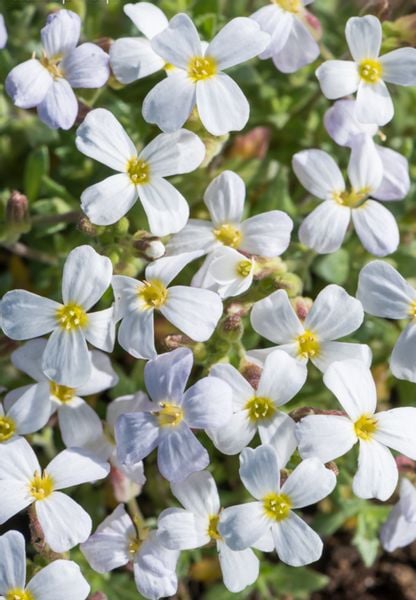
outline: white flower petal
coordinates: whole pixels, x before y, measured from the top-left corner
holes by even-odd
[[[189,206],[185,199],[182,195],[174,186],[164,179],[158,176],[153,176],[149,184],[138,186],[138,191],[139,197],[148,220],[151,233],[158,236],[162,236],[178,232],[185,226],[189,216]]]
[[[409,166],[408,160],[401,154],[391,149],[377,145],[376,148],[382,162],[383,176],[381,183],[377,189],[372,195],[376,199],[384,201],[396,200],[400,200],[406,197],[409,192],[410,187]]]
[[[124,12],[132,21],[137,28],[149,39],[161,32],[168,26],[168,21],[163,11],[156,6],[148,2],[139,2],[134,4],[125,4],[123,8]]]
[[[62,280],[62,295],[64,304],[71,303],[75,303],[80,305],[87,311],[98,302],[111,283],[112,273],[112,265],[109,258],[99,254],[89,245],[83,245],[77,247],[69,253],[64,266]]]
[[[233,131],[239,131],[244,128],[248,120],[250,111],[249,104],[244,94],[238,85],[227,75],[223,73],[220,73],[210,78],[198,82],[196,86],[196,101],[199,114],[202,123],[209,133],[215,136],[221,136]]]
[[[231,507],[225,509],[221,514],[219,525],[219,530],[229,548],[240,551],[252,546],[266,534],[270,526],[270,522],[266,516],[261,502],[251,502]]]
[[[347,453],[357,441],[351,421],[347,417],[331,415],[311,415],[302,419],[297,425],[296,430],[296,434],[299,444],[299,452],[302,458],[317,457],[324,463],[329,462]]]
[[[124,84],[128,84],[152,74],[162,69],[165,65],[165,61],[155,53],[147,39],[139,38],[121,38],[113,42],[110,48],[110,60],[111,68],[117,80]]]
[[[215,429],[220,428],[226,424],[230,420],[232,413],[232,390],[225,381],[216,377],[209,376],[198,380],[196,383],[185,392],[183,400],[183,408],[185,415],[185,420],[190,427],[198,429]]]
[[[273,447],[276,455],[278,464],[282,470],[286,465],[297,447],[297,439],[295,434],[296,428],[296,422],[288,415],[279,411],[270,420],[259,421],[258,426],[259,434],[262,444],[267,444]]]
[[[301,518],[291,511],[288,517],[272,527],[272,533],[276,551],[281,561],[291,566],[301,566],[309,564],[318,560],[322,553],[323,545],[322,541],[316,532]]]
[[[393,350],[390,360],[390,369],[395,377],[413,382],[416,382],[416,363],[415,359],[416,339],[416,328],[414,323],[412,321],[404,330],[399,337]]]
[[[204,194],[204,201],[209,211],[212,221],[215,226],[219,226],[226,223],[235,225],[239,223],[242,217],[246,192],[245,185],[241,177],[232,171],[226,170],[211,181]]]
[[[55,313],[62,306],[56,302],[24,290],[12,290],[4,295],[0,303],[1,319],[1,326],[5,334],[12,339],[22,340],[39,337],[53,330],[57,325]]]
[[[416,85],[416,52],[415,48],[405,47],[407,48],[401,48],[391,51],[380,58],[383,72],[382,74],[383,80],[389,83],[406,86],[412,86]]]
[[[363,17],[352,17],[347,21],[345,33],[350,52],[354,60],[358,62],[364,59],[377,59],[379,55],[382,38],[382,30],[380,20],[376,17],[371,15],[367,15]]]
[[[398,227],[395,218],[392,213],[377,201],[368,200],[360,207],[352,211],[352,219],[357,234],[366,250],[376,256],[385,256],[392,253],[397,249],[400,240]]]
[[[313,37],[310,31],[300,19],[294,18],[292,21],[292,25],[286,42],[283,46],[277,53],[273,50],[272,58],[273,62],[277,69],[284,73],[293,73],[305,66],[311,63],[319,56],[320,52],[319,46]]]
[[[174,508],[163,511],[158,520],[158,535],[161,542],[165,547],[174,550],[187,550],[197,548],[206,545],[210,540],[208,533],[208,515],[201,516],[190,511],[178,508]]]
[[[218,243],[213,233],[213,227],[211,222],[197,219],[189,219],[187,223],[183,229],[177,233],[173,235],[166,246],[166,251],[167,255],[178,255],[200,249],[201,255],[212,251]]]
[[[67,560],[56,560],[39,571],[38,571],[27,585],[27,590],[32,593],[33,597],[45,600],[85,600],[90,592],[90,587],[81,572],[80,568],[75,562]]]
[[[351,211],[348,207],[342,206],[331,200],[327,200],[318,206],[305,218],[300,227],[298,233],[301,243],[319,253],[325,254],[334,252],[340,248],[343,242],[351,217]]]
[[[76,46],[80,36],[81,20],[79,16],[72,11],[63,9],[49,14],[47,20],[46,25],[42,28],[41,33],[42,43],[48,57],[51,58],[66,54]]]
[[[168,400],[177,404],[181,404],[186,384],[189,378],[192,369],[193,361],[193,355],[191,350],[186,348],[180,348],[173,351],[161,355],[147,363],[144,370],[144,378],[147,390],[150,396],[154,402],[162,402]]]
[[[242,409],[248,400],[252,398],[255,394],[255,391],[245,378],[241,374],[238,370],[229,364],[218,363],[213,366],[210,371],[210,374],[215,377],[224,380],[231,388],[233,396],[232,398],[234,409]]]
[[[355,92],[359,86],[360,80],[357,68],[355,63],[351,61],[339,60],[326,60],[316,71],[316,77],[318,78],[323,94],[329,99],[337,99]]]
[[[251,312],[251,324],[255,331],[267,339],[277,344],[283,344],[291,341],[298,335],[303,333],[304,329],[291,304],[285,290],[278,290],[262,300],[255,303]]]
[[[250,443],[256,432],[256,426],[249,420],[247,411],[243,410],[233,414],[228,422],[221,427],[212,430],[208,430],[207,433],[214,444],[223,454],[230,455],[234,455],[239,453]]]
[[[85,383],[89,379],[91,372],[91,364],[86,341],[84,336],[84,332],[80,328],[69,330],[59,328],[54,330],[48,341],[46,348],[43,355],[42,367],[48,378],[59,384],[75,388]]]
[[[0,537],[0,554],[2,558],[0,565],[0,594],[6,594],[10,588],[24,588],[26,580],[26,567],[25,544],[25,540],[22,534],[17,531],[8,531]]]
[[[115,339],[115,332],[114,309],[115,308],[111,307],[107,309],[88,314],[88,323],[85,332],[85,336],[88,342],[99,349],[110,352],[113,350]]]
[[[136,188],[125,173],[121,173],[109,177],[98,183],[88,187],[81,193],[81,207],[91,222],[97,225],[110,225],[115,223],[119,220],[132,208],[136,201],[138,196]]]
[[[11,354],[11,362],[16,368],[29,376],[36,381],[40,382],[46,380],[46,378],[41,367],[42,360],[41,360],[47,341],[44,339],[35,339],[27,342],[21,346]]]
[[[262,30],[270,34],[271,38],[270,42],[266,48],[258,57],[264,59],[270,58],[273,54],[277,54],[283,47],[287,40],[293,25],[294,18],[292,13],[283,10],[276,4],[262,7],[249,17],[254,20],[259,24]]]
[[[293,221],[286,213],[277,210],[273,210],[249,218],[241,224],[242,241],[240,245],[240,249],[246,252],[259,255],[265,257],[271,257],[280,256],[287,248],[290,242],[290,237],[293,226]]]
[[[157,54],[163,57],[165,61],[182,69],[186,70],[190,59],[195,56],[200,57],[202,54],[200,38],[195,26],[189,16],[182,12],[171,19],[167,28],[152,39],[152,47]]]
[[[45,97],[53,81],[52,77],[37,59],[30,59],[13,68],[8,75],[5,82],[5,89],[15,105],[20,108],[28,109],[38,106]]]
[[[171,488],[174,495],[187,511],[204,518],[218,513],[220,509],[220,502],[216,484],[212,475],[206,471],[191,474],[186,480],[176,483],[172,483]]]
[[[196,251],[173,256],[163,257],[150,263],[146,268],[145,273],[146,281],[159,280],[167,287],[176,277],[189,263],[191,261],[200,256],[200,252]]]
[[[367,366],[370,367],[372,359],[372,353],[370,347],[365,344],[350,343],[344,342],[331,341],[329,342],[324,342],[320,344],[319,354],[313,357],[311,360],[316,367],[322,372],[326,371],[330,364],[336,361],[342,361],[352,359],[358,360],[362,362]]]
[[[241,275],[238,269],[241,262],[246,263],[248,258],[232,248],[224,246],[219,248],[214,251],[213,258],[209,268],[210,274],[217,285],[218,294],[223,298],[240,295],[248,290],[252,283],[254,271],[254,261],[249,259],[250,267],[248,275]]]
[[[271,398],[277,407],[286,403],[294,397],[300,390],[303,386],[306,380],[307,373],[303,365],[282,350],[276,350],[267,356],[259,382],[257,392],[257,396]]]
[[[161,436],[158,449],[158,467],[161,474],[171,482],[180,481],[189,476],[191,473],[202,470],[208,466],[209,462],[209,456],[206,450],[197,439],[187,425],[182,424]]]
[[[44,427],[49,419],[51,411],[51,405],[48,392],[49,384],[45,382],[31,386],[29,390],[16,400],[7,412],[7,416],[11,418],[14,422],[19,435],[24,435],[35,432]]]
[[[70,448],[62,451],[50,462],[46,469],[47,473],[52,477],[54,484],[54,489],[58,490],[88,482],[93,482],[105,478],[109,472],[109,465],[106,461],[101,461],[87,451],[80,448]]]
[[[74,123],[78,113],[78,102],[70,84],[64,78],[60,78],[53,81],[44,98],[39,104],[37,108],[39,117],[45,124],[54,129],[59,128],[66,130],[71,128]]]
[[[251,549],[247,549],[240,551],[233,551],[222,541],[218,541],[217,546],[219,554],[219,559],[225,587],[230,591],[234,593],[240,592],[249,585],[253,584],[257,579],[259,572],[259,560]]]
[[[103,432],[103,427],[100,419],[94,410],[85,401],[80,398],[75,397],[71,401],[60,406],[58,410],[58,416],[62,439],[66,447],[84,447],[90,442],[98,438]]]
[[[288,495],[291,500],[293,508],[302,508],[317,503],[332,492],[336,484],[336,477],[333,471],[325,467],[323,463],[316,458],[309,458],[302,461],[289,476],[282,488],[282,493]]]
[[[401,508],[405,517],[408,522],[416,523],[416,490],[415,486],[411,483],[409,479],[403,478],[402,477],[400,487],[400,500]]]
[[[95,350],[90,352],[92,370],[90,379],[76,390],[77,394],[81,397],[99,393],[108,389],[114,386],[118,383],[118,377],[113,368],[109,357],[101,351]]]
[[[154,310],[146,310],[144,311],[137,311],[128,313],[122,320],[118,333],[118,341],[121,347],[134,357],[144,359],[150,359],[156,357],[156,351],[154,341]]]
[[[358,469],[353,481],[353,491],[358,497],[367,499],[372,498],[376,498],[382,501],[386,501],[393,493],[396,487],[398,480],[398,471],[395,460],[388,448],[374,439],[370,441],[360,441],[359,457],[358,462]]]
[[[372,139],[367,134],[359,134],[354,137],[350,144],[351,148],[351,153],[348,168],[348,175],[354,191],[366,190],[368,196],[379,188],[383,177],[383,167],[380,156]]]
[[[0,479],[9,480],[14,480],[18,482],[23,482],[27,487],[27,482],[32,479],[35,471],[40,471],[39,463],[33,450],[29,443],[23,438],[17,437],[0,445]]]
[[[404,547],[413,542],[416,538],[416,523],[409,523],[402,513],[400,504],[396,504],[391,512],[388,519],[381,528],[380,535],[381,544],[386,551],[392,552],[398,548]]]
[[[106,109],[98,108],[89,112],[82,123],[77,129],[75,142],[78,150],[87,156],[96,160],[117,171],[125,173],[127,161],[137,155],[136,148],[122,126],[112,113]]]
[[[272,492],[279,492],[280,486],[280,466],[277,462],[277,457],[272,447],[267,445],[261,445],[255,449],[249,448],[245,448],[240,456],[240,468],[239,472],[242,483],[253,497],[260,501],[266,494]]]
[[[129,413],[120,415],[115,425],[115,436],[117,444],[117,457],[121,464],[129,466],[135,465],[152,452],[159,442],[159,429],[155,416],[145,413],[138,412],[136,413]]]
[[[32,504],[34,500],[28,491],[28,481],[23,482],[19,481],[5,479],[0,481],[0,492],[2,499],[0,507],[0,524],[2,525],[8,521],[12,517]]]
[[[341,172],[338,166],[332,157],[327,153],[321,150],[315,149],[304,150],[295,154],[292,160],[292,166],[295,173],[302,185],[313,195],[323,200],[333,199],[334,195],[345,190],[345,183]]]
[[[356,117],[355,110],[355,105],[356,101],[352,99],[342,99],[335,102],[333,106],[326,111],[324,118],[325,128],[333,140],[338,144],[342,146],[349,146],[356,135],[364,133],[372,137],[377,134],[378,128],[376,124],[364,124],[359,122]]]
[[[416,459],[416,439],[415,435],[416,427],[416,408],[412,407],[401,407],[377,413],[377,429],[374,434],[374,438],[382,444],[387,446],[412,459]]]
[[[65,78],[73,88],[98,88],[104,86],[110,74],[109,65],[109,55],[97,45],[92,43],[84,43],[66,55],[60,65],[65,74]]]
[[[325,384],[332,392],[336,397],[350,418],[354,422],[364,414],[373,415],[376,409],[377,396],[375,383],[370,370],[368,366],[357,360],[344,360],[346,361],[333,362],[326,371],[323,378]]]
[[[177,592],[178,582],[176,572],[176,566],[179,556],[179,552],[166,549],[160,542],[159,536],[155,534],[150,534],[141,547],[134,563],[134,576],[136,585],[140,593],[146,598],[153,600],[157,600],[162,597],[172,596]]]
[[[176,131],[182,127],[190,115],[195,104],[196,98],[196,86],[183,72],[175,73],[161,81],[148,93],[143,102],[142,109],[142,113],[146,122],[157,124],[161,130],[168,133]]]
[[[358,87],[356,106],[355,110],[357,119],[364,123],[375,123],[381,126],[385,125],[394,117],[394,109],[392,100],[388,90],[384,82],[380,80],[377,84],[367,84],[361,81]]]
[[[181,129],[173,133],[164,133],[160,134],[149,143],[138,156],[149,164],[152,176],[165,177],[184,173],[188,173],[196,169],[202,162],[205,156],[205,146],[199,137],[195,134],[185,129]]]

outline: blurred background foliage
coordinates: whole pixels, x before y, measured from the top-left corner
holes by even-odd
[[[273,209],[286,210],[295,222],[293,241],[283,260],[280,276],[257,282],[245,301],[259,298],[282,286],[293,297],[313,297],[329,282],[340,284],[355,295],[358,272],[370,258],[352,232],[339,252],[321,257],[299,244],[295,230],[318,201],[307,195],[291,171],[291,156],[299,150],[313,147],[325,149],[346,169],[350,151],[335,145],[324,130],[322,118],[330,103],[321,95],[314,71],[322,59],[346,57],[345,24],[349,16],[371,12],[384,19],[384,50],[416,43],[416,1],[374,0],[366,1],[317,0],[309,7],[316,18],[311,22],[322,46],[322,58],[291,76],[279,73],[270,61],[255,60],[233,69],[232,74],[247,96],[251,106],[250,120],[244,132],[221,139],[211,138],[194,119],[187,125],[202,136],[211,158],[203,168],[172,180],[188,200],[193,217],[208,218],[202,199],[207,184],[224,169],[235,170],[247,184],[246,216]],[[22,287],[59,300],[62,264],[69,250],[86,242],[111,258],[116,272],[138,277],[145,264],[133,242],[148,225],[139,205],[113,227],[95,228],[82,219],[79,200],[81,190],[109,175],[109,170],[76,151],[74,131],[52,131],[40,122],[35,112],[14,108],[0,83],[0,262],[0,293]],[[263,559],[260,579],[252,588],[233,596],[222,585],[214,548],[183,553],[180,563],[181,582],[177,596],[184,599],[225,600],[229,598],[323,598],[337,590],[336,574],[330,572],[331,557],[342,544],[355,546],[354,560],[371,574],[370,566],[383,560],[377,538],[379,525],[386,517],[390,507],[354,498],[351,491],[351,479],[357,457],[352,453],[337,462],[339,473],[337,490],[306,516],[329,542],[322,561],[312,568],[294,569],[279,563],[272,554]],[[80,122],[91,107],[106,107],[117,116],[139,148],[159,133],[156,127],[146,124],[141,115],[142,99],[163,75],[159,73],[123,88],[113,77],[103,90],[79,90]],[[9,33],[8,47],[0,52],[0,82],[12,68],[40,49],[40,31],[49,12],[63,8],[62,3],[30,0],[2,0],[0,5]],[[353,339],[370,345],[374,354],[373,372],[377,382],[380,409],[391,406],[416,405],[414,386],[391,378],[387,361],[402,324],[368,317]],[[137,30],[123,12],[123,0],[66,0],[64,7],[79,13],[83,20],[82,40],[95,41],[107,50],[113,38],[137,35]],[[265,0],[161,0],[155,3],[170,17],[184,10],[193,18],[203,38],[209,40],[231,17],[248,15],[265,4]],[[415,119],[416,89],[394,88],[395,118],[383,131],[385,145],[403,153],[410,162],[412,180],[416,174]],[[195,346],[195,379],[217,360],[230,359],[237,367],[244,350],[263,344],[245,317],[243,337],[229,335],[221,326],[210,343]],[[388,259],[406,277],[415,278],[416,236],[415,184],[405,200],[387,205],[398,219],[401,235],[400,249]],[[109,400],[143,388],[143,361],[137,361],[116,347],[113,358],[121,382],[106,395],[88,399],[103,419]],[[212,458],[211,469],[220,488],[224,505],[242,502],[248,498],[238,478],[238,457],[221,456],[203,436]],[[106,577],[93,573],[77,549],[70,556],[80,563],[94,590],[104,592],[110,600],[128,600],[139,597],[130,574],[120,570]],[[168,485],[158,474],[153,454],[146,462],[147,483],[138,501],[145,517],[154,520],[162,509],[173,504]],[[307,384],[286,410],[309,406],[337,409],[336,401],[322,384],[322,375],[312,366]],[[109,484],[100,487],[82,486],[73,493],[98,524],[116,504]],[[15,343],[3,338],[0,344],[2,385],[9,389],[29,382],[10,365],[9,357]],[[50,427],[31,438],[42,460],[63,446],[58,433]],[[14,189],[28,197],[28,215],[11,211],[9,199]],[[166,335],[176,333],[162,319],[157,324],[158,348],[167,350]],[[197,266],[191,265],[178,277],[186,284]],[[226,303],[230,315],[240,299]],[[15,525],[26,531],[27,524],[23,517]],[[110,292],[102,302],[104,306],[112,301]],[[406,463],[403,467],[414,473],[414,464]],[[412,598],[400,590],[395,597]],[[43,559],[33,557],[32,569]],[[295,456],[289,468],[300,459]]]

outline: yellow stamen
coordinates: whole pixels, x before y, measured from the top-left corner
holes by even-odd
[[[13,589],[9,589],[6,593],[5,599],[8,600],[34,600],[34,597],[30,591],[22,589],[23,588],[11,588]]]
[[[53,381],[50,381],[50,394],[60,401],[62,403],[67,403],[71,401],[75,395],[75,388],[67,387],[69,386],[60,385]]]
[[[158,422],[161,427],[175,427],[179,425],[182,421],[184,417],[183,409],[179,406],[172,403],[164,402],[160,402],[160,411],[158,411],[157,416]]]
[[[370,188],[363,188],[359,190],[342,191],[342,192],[333,194],[333,199],[340,205],[352,208],[358,208],[367,198],[371,191]]]
[[[132,557],[135,556],[141,545],[141,541],[137,538],[131,538],[129,541],[128,548],[128,552]]]
[[[190,60],[188,64],[188,77],[194,82],[196,82],[208,79],[214,76],[217,72],[217,65],[215,59],[211,57],[194,56]]]
[[[40,60],[40,62],[45,69],[47,69],[50,74],[54,79],[63,78],[64,74],[63,70],[60,68],[59,63],[63,57],[58,55],[52,58],[49,58],[44,54]]]
[[[368,441],[372,439],[373,435],[378,428],[378,424],[377,420],[374,416],[365,414],[360,417],[354,424],[354,429],[356,434],[358,438],[364,441]]]
[[[409,310],[409,316],[412,318],[416,318],[416,300],[414,300],[410,303]]]
[[[273,2],[282,8],[282,9],[292,13],[297,13],[301,11],[302,5],[301,0],[272,0],[272,2]]]
[[[33,478],[29,484],[29,492],[34,499],[38,501],[44,500],[52,494],[54,490],[54,483],[52,477],[45,472],[41,475],[36,471]]]
[[[218,526],[219,520],[220,518],[218,514],[214,514],[216,515],[210,515],[208,525],[208,531],[207,529],[208,534],[212,540],[220,540],[223,538],[222,537],[218,530]]]
[[[298,356],[306,359],[315,357],[319,354],[320,348],[317,336],[313,332],[309,330],[305,330],[303,334],[299,335],[296,339],[298,346]]]
[[[144,304],[144,308],[149,309],[158,309],[165,304],[168,296],[168,290],[162,282],[158,280],[152,280],[150,281],[144,281],[144,286],[138,290],[138,297],[142,300]]]
[[[141,159],[137,157],[132,157],[127,163],[126,171],[131,181],[134,185],[142,185],[150,182],[150,167],[148,163]]]
[[[292,502],[288,495],[282,493],[278,494],[272,492],[263,497],[263,507],[266,515],[269,519],[280,522],[288,517],[292,506]]]
[[[225,223],[218,228],[213,230],[216,239],[224,245],[234,248],[238,248],[241,242],[242,237],[241,233],[238,228],[230,224]]]
[[[259,397],[255,396],[248,400],[244,407],[248,412],[249,419],[254,422],[261,420],[266,420],[271,418],[275,414],[276,410],[276,406],[273,401],[269,398],[265,397]]]
[[[245,278],[249,276],[252,269],[252,265],[251,261],[247,260],[241,260],[237,265],[237,266],[236,270],[238,275]]]
[[[88,317],[86,313],[82,307],[74,303],[69,303],[59,308],[56,312],[56,319],[59,326],[63,329],[69,331],[79,328],[84,328],[88,323]]]
[[[381,62],[377,60],[368,58],[361,60],[358,69],[359,75],[364,82],[368,84],[375,84],[380,80],[382,76],[383,68]]]
[[[0,443],[9,440],[15,434],[16,430],[16,426],[14,421],[10,417],[4,416],[0,416]]]

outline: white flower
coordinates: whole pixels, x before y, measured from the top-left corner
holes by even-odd
[[[88,482],[92,482],[106,477],[109,471],[108,463],[101,462],[81,449],[67,449],[61,452],[42,470],[32,448],[24,438],[16,438],[0,445],[0,495],[2,499],[0,506],[0,524],[4,523],[11,517],[32,504],[47,544],[55,552],[64,552],[87,539],[91,532],[92,523],[90,517],[78,503],[58,490]]]
[[[256,262],[254,257],[250,258],[229,247],[224,247],[218,249],[211,253],[209,261],[207,265],[207,277],[214,282],[210,288],[217,292],[221,298],[226,298],[243,294],[251,287],[256,270]]]
[[[363,304],[364,309],[367,313],[375,316],[398,320],[409,319],[408,324],[397,340],[390,359],[390,368],[395,377],[416,383],[416,289],[409,284],[391,265],[382,261],[371,261],[360,272],[357,296]]]
[[[320,371],[325,371],[331,362],[359,356],[368,366],[371,362],[371,352],[367,345],[334,341],[350,334],[360,327],[364,317],[363,309],[360,302],[348,294],[344,289],[337,285],[332,284],[325,287],[317,296],[305,320],[301,322],[297,316],[285,290],[279,290],[262,300],[255,303],[251,313],[251,323],[255,331],[267,339],[278,345],[277,347],[285,351],[305,365],[309,359]],[[249,351],[248,355],[263,361],[269,353],[276,349],[276,346],[271,348]]]
[[[358,236],[368,252],[378,256],[384,256],[395,251],[399,243],[399,230],[394,216],[381,204],[372,199],[382,200],[389,199],[384,196],[380,187],[383,179],[383,169],[382,162],[373,142],[368,136],[354,136],[348,168],[348,175],[351,185],[351,189],[346,189],[344,179],[339,168],[331,156],[319,149],[305,150],[295,154],[292,161],[293,168],[302,185],[313,195],[324,201],[302,222],[299,232],[299,238],[302,243],[320,253],[330,253],[339,249],[342,244],[351,220]]]
[[[45,298],[24,290],[14,290],[6,293],[0,304],[1,325],[5,334],[14,340],[24,340],[39,337],[52,331],[42,357],[42,370],[49,379],[59,384],[77,388],[86,383],[91,376],[92,366],[87,341],[92,345],[106,351],[112,351],[114,345],[115,329],[113,318],[113,307],[89,314],[88,310],[97,303],[110,285],[112,274],[112,265],[109,259],[96,253],[92,247],[86,245],[77,247],[69,253],[64,265],[62,281],[62,292],[63,304]]]
[[[3,563],[0,568],[0,596],[6,600],[85,600],[89,593],[90,587],[81,572],[79,567],[75,562],[67,560],[55,560],[42,569],[37,569],[31,580],[26,584],[26,562],[25,541],[23,535],[16,531],[9,531],[0,537],[0,554]]]
[[[248,548],[240,551],[233,551],[223,539],[219,531],[222,518],[219,495],[214,479],[210,473],[203,471],[191,475],[183,481],[171,484],[172,492],[184,508],[170,508],[162,512],[158,521],[158,529],[161,543],[168,548],[180,550],[199,548],[213,541],[217,550],[224,583],[228,590],[235,593],[239,592],[256,581],[259,573],[259,561],[252,550]]]
[[[122,414],[116,423],[116,435],[118,458],[122,464],[133,465],[140,461],[158,447],[158,467],[162,475],[170,481],[182,480],[192,473],[203,469],[209,465],[209,455],[190,429],[215,429],[223,426],[231,419],[232,407],[232,395],[230,387],[223,381],[215,377],[204,377],[185,391],[185,387],[191,371],[193,362],[192,352],[188,349],[180,348],[149,361],[145,366],[144,377],[148,393],[152,400],[142,413]]]
[[[100,525],[92,536],[81,546],[81,550],[92,568],[99,573],[106,573],[133,562],[135,582],[139,592],[146,598],[153,600],[168,596],[172,596],[176,593],[177,587],[176,565],[180,552],[176,550],[169,550],[160,543],[160,539],[156,532],[149,532],[140,527],[138,531],[121,503]]]
[[[355,110],[356,100],[350,99],[343,99],[335,102],[333,106],[326,111],[324,119],[325,126],[329,134],[336,143],[342,146],[352,147],[356,139],[362,139],[362,134],[372,138],[378,133],[378,126],[374,124],[364,124],[357,120]],[[401,200],[408,194],[410,188],[409,165],[407,159],[399,153],[391,149],[375,144],[375,148],[381,160],[383,172],[383,177],[380,185],[377,190],[377,198],[385,200]]]
[[[318,560],[321,555],[323,546],[320,538],[292,509],[302,508],[318,502],[332,492],[336,483],[336,478],[333,472],[328,469],[316,458],[305,459],[289,476],[284,484],[280,487],[280,466],[273,448],[264,444],[256,449],[246,448],[240,456],[240,476],[244,485],[256,501],[227,508],[222,512],[219,532],[231,549],[242,550],[254,545],[261,539],[270,539],[269,551],[274,547],[281,561],[292,566],[301,566]]]
[[[384,501],[392,495],[398,480],[398,471],[396,463],[389,449],[391,448],[416,460],[416,408],[402,407],[376,413],[376,387],[369,368],[360,361],[347,360],[331,364],[324,375],[324,383],[335,395],[345,411],[347,416],[325,415],[311,415],[303,418],[297,426],[297,433],[300,454],[304,458],[316,456],[325,463],[344,455],[359,441],[358,469],[353,480],[353,492],[361,498],[377,498]]]
[[[2,49],[6,46],[8,37],[8,35],[3,15],[1,13],[0,15],[0,49]]]
[[[154,87],[145,98],[142,109],[145,120],[150,123],[156,123],[164,132],[172,132],[181,128],[190,115],[194,106],[196,106],[201,120],[207,131],[216,136],[223,135],[234,130],[240,130],[246,125],[249,115],[249,105],[240,88],[223,70],[246,61],[256,56],[265,49],[270,38],[268,34],[261,32],[260,27],[253,20],[242,17],[231,20],[214,38],[206,49],[202,47],[198,32],[191,20],[186,14],[178,14],[169,23],[168,27],[151,40],[152,49],[168,63],[179,69]]]
[[[380,22],[375,16],[368,15],[363,17],[353,17],[348,20],[346,27],[346,38],[353,61],[337,60],[329,60],[325,62],[317,69],[316,74],[324,94],[328,99],[336,99],[357,92],[357,100],[355,111],[358,120],[364,123],[375,123],[379,125],[384,125],[392,119],[394,114],[393,104],[385,82],[398,85],[409,86],[416,84],[416,48],[400,48],[379,57],[382,35],[382,30]]]
[[[258,430],[262,443],[273,445],[278,455],[279,464],[284,465],[297,446],[296,438],[294,434],[295,424],[291,418],[279,409],[296,395],[305,383],[306,375],[306,369],[287,353],[276,349],[267,356],[257,389],[256,391],[236,368],[228,364],[217,364],[211,369],[210,374],[227,382],[233,391],[233,414],[229,422],[219,429],[212,431],[208,430],[208,434],[218,449],[225,454],[236,454],[248,445]],[[282,444],[282,440],[286,440],[286,444]]]
[[[13,418],[13,412],[25,409],[26,419],[34,424],[39,420],[43,421],[40,427],[44,426],[51,415],[57,412],[59,426],[64,444],[68,447],[86,447],[93,440],[101,436],[103,432],[101,420],[93,409],[82,397],[102,392],[117,384],[118,378],[112,367],[109,357],[98,350],[88,351],[92,367],[90,376],[86,383],[76,388],[60,385],[48,379],[42,370],[42,356],[48,343],[43,339],[37,339],[29,342],[18,349],[10,356],[14,366],[33,378],[38,383],[18,388],[7,394],[4,401],[5,407],[10,407],[7,416]],[[21,430],[16,416],[16,432],[20,434],[29,433]]]
[[[127,84],[152,74],[166,67],[166,63],[152,48],[150,41],[153,37],[163,31],[168,25],[168,20],[160,8],[148,2],[139,2],[135,4],[125,4],[123,8],[124,12],[144,36],[132,38],[122,38],[114,41],[110,48],[110,65],[115,76],[122,84]]]
[[[271,5],[266,6],[256,11],[251,18],[258,22],[263,31],[271,35],[271,40],[265,51],[260,56],[261,60],[271,58],[277,69],[285,73],[292,73],[314,61],[318,57],[320,52],[319,47],[308,27],[305,16],[305,6],[309,4],[314,0],[274,0]]]
[[[198,136],[184,129],[171,134],[160,134],[139,153],[119,121],[107,109],[95,109],[89,113],[77,131],[76,144],[79,151],[118,172],[102,181],[87,188],[81,195],[81,207],[91,221],[99,226],[113,224],[124,216],[139,199],[146,214],[151,232],[155,235],[161,236],[178,231],[184,227],[189,215],[189,208],[185,198],[164,178],[178,174],[187,173],[196,169],[204,159],[206,149]]]
[[[78,15],[69,10],[60,10],[49,15],[45,26],[41,31],[43,50],[41,59],[32,58],[15,67],[7,76],[5,84],[6,90],[16,106],[27,109],[36,107],[40,119],[50,127],[68,129],[74,124],[78,111],[78,102],[72,88],[98,88],[105,84],[109,76],[109,57],[101,48],[91,43],[84,43],[77,47],[80,34],[81,21]]]
[[[180,254],[192,251],[201,250],[201,255],[208,254],[208,258],[204,265],[194,277],[191,284],[200,287],[208,287],[213,283],[212,279],[208,274],[211,256],[214,251],[225,246],[247,254],[252,254],[271,258],[281,255],[288,247],[293,226],[293,222],[287,214],[278,210],[268,211],[242,221],[246,191],[243,180],[236,173],[226,170],[213,180],[207,188],[204,195],[204,202],[210,214],[211,221],[196,219],[190,219],[185,227],[178,233],[173,236],[167,245],[167,254]]]
[[[398,548],[404,547],[416,540],[416,489],[408,479],[403,478],[400,487],[400,499],[393,508],[387,520],[382,527],[380,531],[380,537],[383,548],[389,552],[392,552]]]
[[[205,341],[210,338],[222,314],[222,303],[220,297],[213,291],[180,285],[168,287],[170,283],[197,253],[189,253],[178,256],[164,257],[148,265],[145,271],[145,279],[141,281],[125,276],[114,276],[112,283],[116,300],[116,310],[117,318],[122,319],[118,334],[118,341],[125,350],[137,358],[153,358],[156,354],[154,342],[154,311],[158,311],[171,323],[195,341]]]

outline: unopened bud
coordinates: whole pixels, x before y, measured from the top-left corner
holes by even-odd
[[[155,260],[161,257],[165,254],[166,249],[163,243],[158,237],[152,236],[146,232],[137,232],[134,236],[133,246],[139,251],[141,255],[149,260]]]
[[[231,342],[235,342],[241,339],[244,332],[242,321],[240,315],[236,314],[232,314],[225,317],[218,329],[218,333],[222,338],[227,340]]]
[[[127,217],[122,217],[114,226],[114,231],[117,235],[122,236],[123,236],[128,233],[130,223]]]
[[[313,303],[312,299],[305,297],[300,297],[300,296],[293,299],[292,304],[297,316],[301,321],[305,320],[311,308]]]
[[[240,371],[243,376],[249,383],[253,388],[253,389],[257,389],[262,372],[262,368],[258,364],[246,362],[242,367]]]
[[[246,159],[257,158],[262,159],[266,156],[269,146],[271,136],[271,132],[269,128],[260,126],[254,128],[245,134],[241,135],[237,135],[230,149],[229,154],[230,157],[234,158],[234,157]]]
[[[88,600],[108,600],[108,596],[102,592],[96,592],[89,596]]]
[[[286,290],[289,297],[293,297],[299,295],[302,291],[303,285],[302,281],[299,276],[293,273],[288,272],[284,274],[277,280],[278,288]]]
[[[101,48],[104,52],[109,53],[110,48],[113,40],[109,37],[102,37],[94,41],[94,45],[95,44]]]
[[[7,224],[12,226],[15,231],[18,230],[23,232],[28,231],[30,227],[29,220],[29,213],[28,200],[26,196],[18,191],[14,190],[7,202],[6,211],[6,218]]]
[[[164,338],[163,342],[166,349],[170,351],[182,347],[188,347],[194,343],[190,338],[183,334],[170,334]]]

